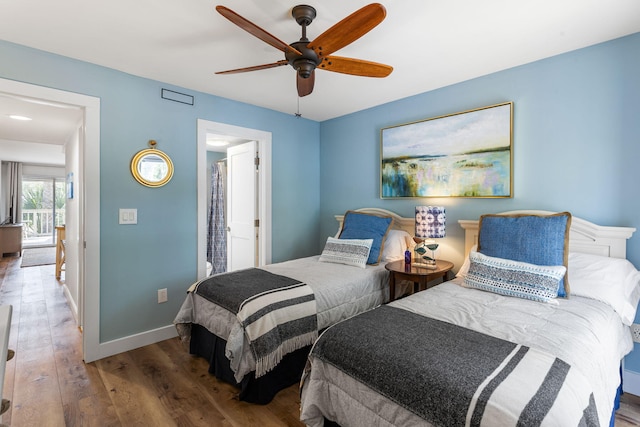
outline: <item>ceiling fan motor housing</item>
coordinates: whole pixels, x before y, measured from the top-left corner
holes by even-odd
[[[300,41],[290,44],[294,48],[299,51],[302,55],[299,55],[293,52],[285,51],[285,57],[289,63],[298,73],[301,78],[308,78],[316,67],[320,64],[321,60],[313,49],[307,47],[309,41],[305,39],[301,39]]]

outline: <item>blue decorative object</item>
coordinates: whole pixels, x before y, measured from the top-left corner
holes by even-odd
[[[67,199],[73,199],[74,195],[74,188],[73,172],[71,172],[67,174],[66,181]]]
[[[488,256],[513,260],[543,266],[557,266],[562,265],[568,268],[568,249],[571,215],[569,212],[547,215],[519,215],[484,215],[479,218],[478,252]],[[561,280],[557,296],[564,297],[569,296],[569,286],[568,279],[566,276]]]
[[[344,217],[343,226],[339,239],[373,239],[373,243],[370,250],[367,264],[378,264],[381,257],[384,239],[392,224],[393,218],[385,216],[361,213],[353,211],[347,211]]]
[[[446,221],[445,208],[436,206],[417,206],[415,209],[415,233],[417,246],[414,249],[417,254],[417,258],[426,261],[426,265],[435,267],[435,251],[440,245],[434,241],[426,244],[423,238],[427,238],[431,239],[438,238],[442,238],[446,236]],[[431,252],[431,257],[425,255],[428,248]]]

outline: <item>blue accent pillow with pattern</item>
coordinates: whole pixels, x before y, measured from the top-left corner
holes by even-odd
[[[562,265],[568,268],[569,234],[572,215],[568,212],[554,214],[545,215],[523,214],[494,214],[481,216],[479,221],[478,252],[491,257],[496,257],[543,266],[555,266]],[[559,284],[558,297],[569,297],[569,283],[566,274]]]

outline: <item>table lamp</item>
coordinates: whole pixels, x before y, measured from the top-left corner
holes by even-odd
[[[426,241],[425,239],[433,239],[446,237],[446,221],[445,208],[437,206],[417,206],[415,209],[415,235],[414,240],[417,244],[414,250],[416,254],[415,266],[420,267],[435,269],[436,265],[435,252],[439,245],[436,241]],[[431,251],[431,256],[426,255],[427,249]]]

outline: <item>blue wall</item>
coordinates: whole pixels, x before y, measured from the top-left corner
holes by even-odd
[[[320,252],[327,236],[336,233],[334,214],[358,207],[382,207],[410,217],[416,204],[440,204],[447,207],[448,227],[444,244],[462,253],[462,229],[457,226],[457,219],[474,219],[484,213],[521,209],[569,210],[575,215],[597,223],[640,228],[640,200],[639,195],[640,169],[636,164],[640,154],[640,33],[458,84],[317,124],[311,121],[205,94],[199,93],[0,41],[0,77],[101,97],[101,328],[101,342],[168,325],[176,314],[186,287],[196,276],[196,118],[273,132],[273,262]],[[514,101],[514,197],[510,199],[433,199],[383,200],[379,198],[380,128],[499,103]],[[176,172],[169,185],[151,190],[134,182],[128,170],[130,158],[152,138],[173,158]],[[197,103],[190,107],[160,99],[162,87],[194,95]],[[139,226],[117,226],[117,208],[138,207]],[[640,230],[628,242],[628,258],[640,267]],[[627,357],[626,368],[640,373],[640,350]],[[156,305],[156,288],[168,287],[170,304]]]
[[[480,214],[522,209],[567,210],[580,217],[598,224],[635,227],[639,230],[628,242],[628,259],[640,268],[640,166],[640,33],[630,36],[489,75],[321,123],[321,168],[320,193],[321,245],[326,237],[335,233],[334,214],[361,207],[380,207],[411,217],[416,205],[435,204],[447,207],[447,236],[442,243],[461,257],[453,260],[460,267],[464,245],[462,228],[456,223],[460,219],[476,219]],[[505,102],[514,102],[514,197],[510,199],[477,199],[455,198],[423,199],[379,199],[380,130],[386,127]],[[635,351],[626,359],[626,368],[640,373],[640,351]]]
[[[274,262],[316,254],[319,215],[319,126],[317,122],[222,98],[179,88],[94,65],[0,41],[0,77],[98,97],[101,101],[100,163],[101,173],[101,250],[100,341],[103,342],[170,325],[184,299],[186,288],[196,280],[196,217],[196,142],[197,118],[272,132],[272,167],[273,239],[272,258]],[[172,158],[176,172],[168,184],[159,188],[146,188],[132,178],[129,168],[131,157],[146,146],[149,139],[157,140],[159,148]],[[191,106],[161,99],[161,87],[195,96],[195,105]],[[118,226],[118,208],[138,208],[138,224],[134,226]],[[156,289],[168,288],[169,303],[157,305]],[[291,240],[291,236],[305,237]]]

